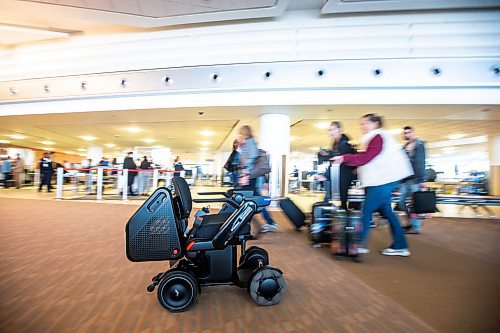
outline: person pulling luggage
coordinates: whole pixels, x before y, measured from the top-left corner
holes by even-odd
[[[365,188],[365,198],[363,206],[363,231],[361,237],[362,247],[358,249],[358,253],[369,253],[367,246],[367,240],[370,230],[370,223],[374,212],[379,211],[389,220],[393,239],[393,243],[387,248],[382,250],[380,254],[392,256],[409,256],[410,254],[403,230],[397,217],[392,210],[391,203],[391,193],[401,180],[411,176],[413,172],[410,161],[393,136],[382,128],[383,124],[381,116],[373,114],[367,114],[360,118],[361,129],[364,134],[360,142],[366,147],[366,151],[356,154],[346,154],[331,158],[334,163],[345,164],[358,167],[358,173],[361,183]]]

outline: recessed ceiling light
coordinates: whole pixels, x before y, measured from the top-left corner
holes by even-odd
[[[42,148],[42,150],[47,151],[51,151],[55,149],[56,148],[51,147],[51,148],[44,147],[46,148]]]
[[[465,135],[463,134],[451,134],[453,135],[449,135],[446,137],[450,140],[454,140],[459,139],[465,137]]]
[[[107,146],[105,147],[112,148],[116,146],[116,144],[109,143],[104,145]]]
[[[147,143],[152,143],[156,141],[156,140],[150,138],[146,138],[142,140]]]
[[[26,136],[20,135],[9,135],[10,138],[15,139],[22,139],[26,138]]]
[[[137,133],[141,131],[142,129],[135,127],[130,127],[126,129],[128,130],[127,131],[131,132],[132,133]]]
[[[0,143],[10,143],[10,141],[8,140],[0,140]]]
[[[205,147],[200,147],[202,148],[198,148],[203,151],[209,150],[209,148]]]
[[[92,141],[96,139],[95,137],[89,136],[80,136],[80,138],[86,141]]]
[[[206,137],[213,136],[215,133],[209,130],[204,130],[206,131],[203,131],[200,133],[201,135]]]
[[[54,145],[55,143],[56,142],[48,141],[41,141],[40,143],[44,144],[45,145]]]
[[[394,135],[399,134],[404,130],[400,128],[395,128],[393,129],[388,130],[388,132]]]
[[[78,156],[85,157],[86,157],[86,154],[78,154]]]
[[[200,145],[206,146],[212,144],[212,142],[204,141],[202,141],[198,143],[202,144]]]
[[[330,124],[331,123],[325,122],[320,122],[315,124],[315,127],[319,129],[325,129],[329,128]]]
[[[84,148],[78,148],[80,149],[76,149],[76,151],[83,152],[87,150]]]

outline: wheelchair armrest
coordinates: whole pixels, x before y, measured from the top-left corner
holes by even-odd
[[[239,204],[233,200],[229,198],[215,198],[213,199],[193,199],[192,201],[196,203],[206,203],[221,202],[228,203],[232,206],[236,208],[239,208]]]
[[[227,198],[229,198],[230,197],[227,192],[199,192],[196,194],[201,195],[221,195]]]

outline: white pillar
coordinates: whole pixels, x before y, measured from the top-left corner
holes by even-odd
[[[159,174],[158,169],[154,169],[153,172],[153,184],[152,189],[153,187],[153,192],[157,189],[158,185],[158,176]]]
[[[283,167],[282,158],[283,154],[286,158],[287,161],[290,151],[290,117],[285,114],[264,114],[260,116],[260,134],[258,143],[260,148],[265,150],[269,155],[271,167],[271,170],[269,182],[269,190],[271,198],[276,198],[280,196],[281,189],[283,188],[286,195],[288,186],[287,183],[282,184],[282,171]],[[288,180],[287,175],[285,175],[286,183]]]

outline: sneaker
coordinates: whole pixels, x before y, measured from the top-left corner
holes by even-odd
[[[273,232],[278,228],[276,224],[265,224],[260,228],[260,232],[264,233],[269,232]]]
[[[418,229],[416,229],[410,226],[409,228],[405,228],[404,233],[407,234],[420,234],[420,230]]]
[[[387,248],[381,251],[382,256],[383,255],[392,256],[401,256],[406,257],[410,256],[410,252],[407,248],[403,249],[397,249]]]
[[[357,249],[357,253],[360,254],[369,254],[370,252],[370,250],[366,248],[362,247],[360,247]]]
[[[317,248],[321,248],[322,247],[321,243],[314,243],[313,242],[312,247]]]

